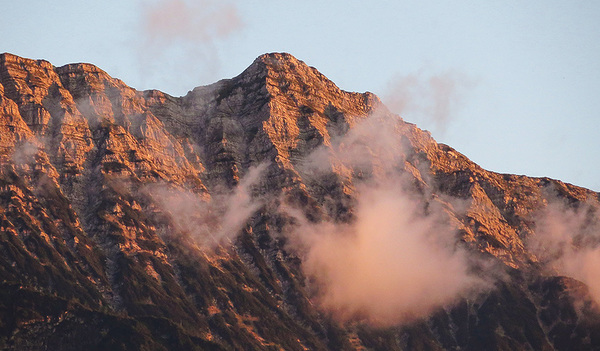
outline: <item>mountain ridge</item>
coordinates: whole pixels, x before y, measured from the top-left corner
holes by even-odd
[[[578,281],[544,273],[538,266],[544,258],[527,248],[527,237],[535,237],[535,215],[550,202],[564,202],[568,208],[583,209],[596,219],[599,193],[551,179],[502,174],[486,171],[449,146],[437,143],[429,134],[391,114],[373,93],[346,93],[313,68],[285,53],[260,55],[242,74],[174,97],[156,90],[138,91],[91,64],[71,64],[56,68],[46,61],[25,59],[9,54],[0,54],[0,146],[3,150],[1,181],[2,199],[2,294],[22,311],[15,310],[9,303],[0,305],[4,323],[1,345],[9,349],[33,347],[75,348],[79,345],[110,345],[118,349],[149,348],[284,349],[482,349],[532,348],[537,349],[598,348],[598,317],[591,302],[585,310],[575,308],[576,301],[591,301]],[[460,301],[423,319],[382,330],[365,324],[339,324],[334,315],[320,308],[301,254],[289,246],[293,238],[280,235],[304,217],[310,222],[350,223],[357,218],[363,184],[389,181],[388,173],[403,174],[399,182],[418,202],[419,214],[440,207],[457,229],[459,244],[494,260],[510,278],[492,282],[497,287],[479,297]],[[384,122],[374,129],[390,129],[393,141],[372,139],[373,131],[365,128],[374,116]],[[239,224],[223,233],[221,245],[206,250],[204,236],[221,234],[230,222]],[[282,201],[302,211],[300,219],[280,209]],[[250,196],[240,207],[229,203],[232,196]],[[346,158],[367,146],[364,159]],[[519,314],[501,310],[497,306],[518,306]],[[52,301],[46,309],[28,296]],[[510,327],[523,317],[527,321],[521,330]],[[578,300],[569,295],[568,290],[582,291]],[[321,161],[323,152],[328,162],[314,166],[309,161]],[[247,214],[241,219],[227,216],[230,212]]]

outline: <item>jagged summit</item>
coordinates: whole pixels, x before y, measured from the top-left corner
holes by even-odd
[[[295,78],[296,84],[300,84],[304,83],[307,87],[305,88],[314,87],[325,88],[333,91],[340,90],[335,84],[315,68],[307,65],[304,61],[299,60],[289,53],[270,53],[259,56],[252,65],[260,63],[265,67],[275,81],[280,80],[291,80]]]
[[[547,222],[539,220],[540,213],[575,214],[563,223],[572,224],[580,242],[595,246],[600,194],[549,178],[534,178],[486,171],[449,146],[437,143],[429,134],[391,114],[374,94],[345,92],[318,71],[286,53],[263,54],[238,76],[194,89],[184,96],[174,97],[156,90],[138,91],[91,64],[70,64],[58,68],[43,60],[32,60],[5,53],[0,58],[0,349],[253,349],[320,350],[479,349],[597,349],[600,344],[600,313],[583,277],[566,277],[544,267],[546,258],[527,244]],[[376,324],[366,306],[386,300],[357,290],[361,304],[354,311],[342,293],[379,285],[371,278],[385,276],[404,259],[436,245],[436,238],[452,247],[450,253],[438,250],[406,275],[428,269],[431,261],[450,255],[439,269],[468,263],[469,270],[458,272],[473,280],[473,272],[490,279],[478,295],[457,296],[446,304],[430,306],[416,314],[383,306],[385,314],[398,324]],[[394,251],[384,244],[373,258],[380,266],[345,261],[355,243],[370,243],[411,215],[421,217],[398,234],[398,239],[423,228],[437,229],[412,251]],[[351,227],[350,239],[314,252],[309,245],[337,237]],[[395,212],[368,197],[366,207],[364,194],[384,194]],[[404,285],[393,277],[399,297],[425,277]],[[352,279],[340,288],[326,284],[349,272]],[[373,208],[382,215],[366,226],[362,215]],[[384,229],[359,237],[358,232],[372,227]],[[420,296],[438,296],[436,289],[424,289]],[[333,257],[338,260],[319,266],[320,260]],[[452,291],[450,282],[438,290]],[[394,226],[381,225],[391,219]]]
[[[330,84],[335,84],[319,72],[316,68],[308,66],[304,61],[298,59],[289,53],[281,52],[276,52],[272,53],[267,53],[257,57],[251,65],[239,75],[246,74],[250,72],[262,71],[265,76],[270,72],[287,75],[288,76],[295,76],[301,79],[311,80],[311,78],[314,80],[329,81]]]
[[[38,64],[40,64],[52,66],[50,62],[46,60],[40,59],[35,60],[35,59],[24,58],[14,54],[6,52],[2,53],[0,53],[0,60],[4,65],[8,62],[34,62]]]

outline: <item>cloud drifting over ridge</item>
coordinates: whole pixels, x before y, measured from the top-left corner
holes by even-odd
[[[227,244],[236,237],[247,221],[262,204],[262,200],[252,197],[252,190],[258,183],[268,164],[261,164],[250,169],[231,192],[217,192],[211,196],[200,194],[184,189],[178,188],[162,183],[146,184],[142,189],[142,193],[151,198],[158,210],[168,216],[175,228],[175,233],[186,233],[203,249],[211,250],[222,244]]]
[[[435,134],[444,134],[448,127],[463,104],[464,95],[474,84],[473,80],[461,72],[454,70],[448,70],[443,72],[429,74],[425,70],[421,70],[416,73],[405,75],[397,75],[389,81],[387,90],[383,99],[387,106],[393,111],[422,127],[431,128]]]
[[[424,216],[417,211],[419,205],[396,188],[384,186],[375,188],[365,187],[359,191],[355,222],[348,224],[338,224],[330,222],[314,224],[302,220],[296,240],[302,241],[298,244],[304,251],[303,266],[305,273],[315,281],[318,289],[317,300],[321,306],[343,321],[355,318],[364,318],[374,324],[387,325],[411,321],[416,318],[425,317],[437,308],[453,303],[460,297],[485,287],[486,282],[469,272],[469,257],[465,250],[455,245],[453,231],[442,225],[434,217]]]
[[[451,224],[442,204],[427,198],[427,195],[407,190],[408,175],[400,171],[405,161],[396,129],[398,121],[393,115],[377,113],[352,129],[338,140],[333,140],[331,149],[323,148],[307,158],[312,173],[344,168],[360,172],[364,170],[372,176],[355,185],[356,206],[353,213],[353,221],[342,223],[331,220],[315,223],[308,220],[297,210],[287,208],[283,209],[294,218],[297,226],[291,230],[290,246],[303,257],[302,268],[314,285],[318,304],[340,320],[364,319],[375,325],[389,325],[408,322],[428,315],[436,309],[451,304],[461,297],[470,296],[488,288],[492,284],[472,272],[471,268],[477,259],[458,244],[456,230]]]
[[[600,257],[600,216],[598,212],[598,208],[590,204],[584,204],[577,208],[568,207],[562,200],[551,198],[546,208],[535,216],[535,234],[529,238],[527,243],[528,247],[552,273],[568,276],[581,281],[589,287],[592,298],[600,304]]]

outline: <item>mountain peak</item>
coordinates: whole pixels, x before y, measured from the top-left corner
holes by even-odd
[[[264,64],[267,69],[276,72],[286,72],[287,74],[310,75],[316,75],[323,79],[328,79],[315,68],[308,66],[305,62],[288,53],[282,52],[276,52],[274,53],[267,53],[258,57],[255,61]]]
[[[34,59],[24,58],[17,55],[10,53],[6,52],[4,53],[0,53],[0,64],[4,65],[9,62],[13,63],[30,64],[35,64],[45,66],[52,66],[50,62],[46,60],[38,59]]]
[[[288,350],[425,349],[592,349],[600,346],[600,314],[584,284],[543,268],[543,256],[528,248],[526,240],[543,238],[536,225],[538,215],[554,208],[549,225],[563,221],[576,246],[595,246],[600,220],[599,194],[554,180],[487,172],[451,147],[438,143],[427,133],[389,113],[374,94],[343,91],[320,72],[287,53],[262,54],[239,76],[195,89],[179,99],[157,91],[137,91],[93,65],[81,63],[55,67],[46,61],[25,59],[11,54],[0,54],[0,318],[0,349],[284,349]],[[396,324],[387,329],[377,324],[382,313]],[[575,213],[576,221],[561,220],[563,213]],[[490,278],[472,286],[474,274]],[[558,248],[576,254],[568,241]],[[476,297],[456,285],[476,290]]]
[[[292,55],[284,52],[285,53],[269,53],[261,55],[255,60],[255,64],[258,63],[262,64],[269,73],[268,77],[272,79],[275,85],[286,85],[285,80],[289,83],[300,83],[305,87],[309,86],[322,87],[327,87],[328,90],[341,90],[329,79],[315,68],[306,64],[304,61],[298,59]]]
[[[254,60],[256,61],[269,62],[283,62],[288,61],[294,63],[298,63],[303,62],[291,54],[286,52],[272,52],[270,53],[266,53],[259,56]]]
[[[259,64],[264,65],[265,68],[275,70],[281,70],[287,68],[292,68],[298,65],[308,66],[304,62],[298,59],[291,54],[284,52],[272,52],[270,53],[266,53],[261,55],[256,58],[251,66],[255,64]]]

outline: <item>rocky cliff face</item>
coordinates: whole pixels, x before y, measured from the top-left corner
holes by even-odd
[[[158,91],[136,91],[93,65],[78,63],[56,68],[48,62],[4,54],[0,55],[0,345],[5,349],[283,349],[287,350],[352,349],[526,349],[545,350],[600,349],[600,311],[585,283],[545,264],[553,259],[530,245],[531,238],[541,238],[540,214],[560,204],[563,213],[577,213],[580,228],[598,228],[599,193],[553,180],[487,172],[450,147],[434,141],[429,134],[389,113],[375,95],[344,92],[313,68],[287,54],[262,55],[239,76],[193,90],[178,99]],[[435,220],[452,229],[451,247],[469,254],[469,275],[489,275],[484,288],[429,307],[426,313],[381,324],[367,311],[340,312],[345,305],[322,304],[331,277],[318,276],[323,267],[306,269],[314,251],[306,240],[310,228],[345,227],[361,221],[361,197],[366,186],[393,185],[423,219],[436,212]],[[573,247],[596,247],[596,232],[573,235]]]

